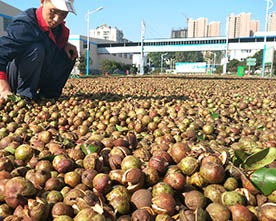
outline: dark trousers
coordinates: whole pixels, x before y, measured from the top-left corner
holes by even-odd
[[[69,59],[64,51],[54,47],[46,49],[42,43],[32,43],[24,52],[24,53],[17,57],[11,62],[8,64],[7,69],[8,81],[10,86],[13,93],[33,99],[37,99],[39,96],[43,96],[47,98],[56,98],[60,96],[63,88],[73,68],[75,62]]]

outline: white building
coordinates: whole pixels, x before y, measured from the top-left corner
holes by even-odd
[[[91,36],[89,40],[90,44],[90,48],[89,52],[90,62],[89,66],[90,66],[89,70],[93,72],[92,73],[96,71],[96,72],[100,71],[100,66],[101,62],[105,60],[105,59],[132,65],[133,59],[132,54],[125,53],[111,54],[98,54],[97,49],[97,44],[100,43],[114,43],[114,41],[112,41],[96,38],[91,38]],[[78,53],[79,51],[79,56],[83,56],[86,55],[87,51],[87,38],[86,36],[78,35],[70,35],[69,38],[69,42],[77,47]],[[77,66],[74,70],[76,72],[78,72]]]
[[[252,57],[255,53],[259,51],[258,49],[241,49],[239,50],[234,50],[228,51],[228,54],[229,60],[236,59],[240,61],[242,61],[249,57]]]
[[[90,30],[90,37],[95,38],[108,40],[116,42],[124,42],[127,40],[123,38],[123,31],[120,30],[116,28],[118,27],[113,28],[110,26],[106,26],[108,25],[104,24],[94,29]]]
[[[13,17],[20,13],[21,11],[18,9],[0,0],[0,36],[2,36],[6,34],[6,30],[9,23],[11,22],[12,18]]]

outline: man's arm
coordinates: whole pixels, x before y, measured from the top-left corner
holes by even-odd
[[[10,87],[7,80],[5,79],[0,79],[0,98],[5,98],[9,95],[12,94]]]
[[[78,52],[76,47],[68,42],[67,42],[64,47],[64,50],[67,55],[69,59],[74,60],[78,57]]]

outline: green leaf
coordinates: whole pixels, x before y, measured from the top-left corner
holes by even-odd
[[[119,125],[116,125],[116,130],[121,132],[126,131],[129,129],[127,127],[123,127]]]
[[[245,101],[249,101],[249,97],[246,96],[244,99]]]
[[[240,150],[236,150],[235,152],[234,150],[234,155],[232,159],[233,164],[237,167],[239,167],[246,159],[249,155],[250,154],[244,153],[246,152]]]
[[[82,144],[81,147],[81,149],[84,153],[86,155],[97,152],[98,151],[98,147],[91,144],[87,145],[88,144]]]
[[[17,102],[21,100],[21,98],[20,97],[15,95],[16,94],[11,94],[13,95],[8,95],[8,100],[10,100],[14,102]]]
[[[89,144],[88,147],[89,153],[93,153],[98,151],[98,147],[91,144]]]
[[[12,147],[9,146],[5,148],[5,151],[10,152],[8,153],[14,154],[15,153],[15,149]]]
[[[235,97],[237,97],[241,98],[241,96],[238,92],[236,95],[235,93]]]
[[[74,146],[73,143],[73,141],[67,138],[65,138],[62,140],[62,144],[66,147],[69,148]]]
[[[254,170],[259,169],[273,162],[276,158],[276,148],[267,148],[263,150],[251,155],[244,161],[243,166],[245,169]]]
[[[206,138],[205,134],[199,134],[201,135],[197,135],[197,140],[200,141],[205,141]]]
[[[264,195],[268,195],[272,193],[275,189],[276,191],[276,168],[260,168],[253,173],[251,177],[251,181]]]
[[[48,155],[50,156],[43,157],[39,159],[39,161],[44,160],[53,161],[53,160],[55,157],[55,155]]]
[[[211,116],[213,119],[218,119],[219,118],[219,114],[217,113],[212,113]]]
[[[85,155],[88,155],[87,146],[86,144],[82,144],[80,148],[81,148],[81,149]]]
[[[234,166],[239,167],[243,162],[235,156],[233,156],[231,160],[234,165]]]
[[[234,155],[240,160],[243,162],[247,159],[250,155],[245,152],[240,150],[236,150],[235,152],[234,150]]]

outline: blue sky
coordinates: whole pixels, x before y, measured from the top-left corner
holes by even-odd
[[[225,35],[225,28],[226,16],[231,13],[238,14],[243,12],[250,13],[253,20],[258,20],[261,22],[260,31],[264,31],[266,8],[266,0],[176,0],[108,0],[75,0],[75,5],[78,15],[70,14],[66,19],[67,25],[70,29],[72,34],[79,34],[86,35],[87,25],[85,18],[88,10],[93,10],[103,5],[104,9],[90,16],[90,29],[95,28],[103,24],[117,28],[123,31],[125,38],[134,41],[140,41],[141,31],[141,21],[144,20],[146,24],[145,39],[160,38],[169,38],[172,29],[184,28],[186,25],[186,20],[185,16],[195,19],[201,17],[208,17],[208,22],[215,21],[221,21],[221,35]],[[32,7],[40,7],[40,0],[4,0],[2,1],[22,10]],[[276,1],[274,0],[275,4],[269,11],[276,11]]]

